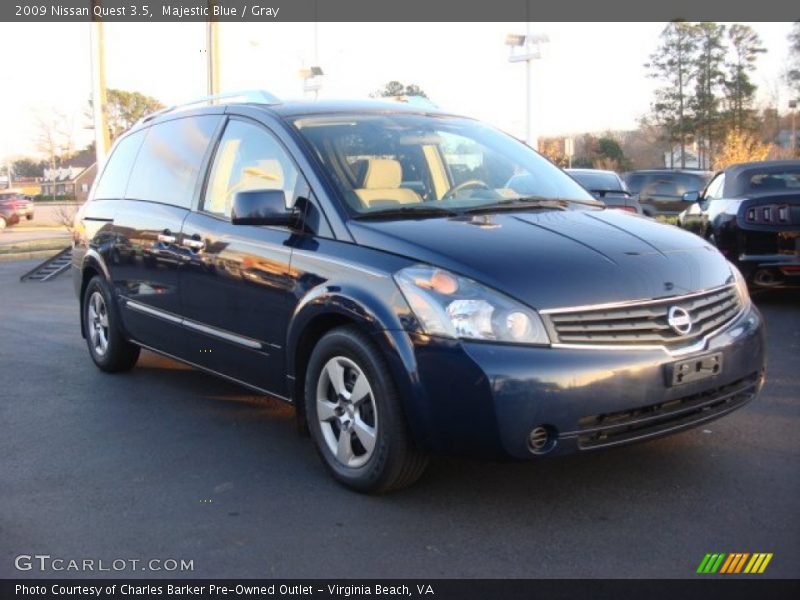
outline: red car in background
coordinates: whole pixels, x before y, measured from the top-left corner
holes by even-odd
[[[24,218],[28,220],[32,220],[34,215],[34,204],[32,199],[30,196],[19,193],[7,193],[0,193],[0,205],[9,206],[16,212],[20,219]]]
[[[13,201],[0,198],[0,231],[4,230],[7,226],[13,225],[18,223],[20,219],[19,215],[16,210],[16,207]]]

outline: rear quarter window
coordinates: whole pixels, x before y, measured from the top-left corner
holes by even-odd
[[[202,163],[212,136],[221,117],[214,115],[186,117],[155,124],[148,129],[147,135],[136,160],[125,196],[127,198],[156,202],[187,208],[191,206],[195,188]]]
[[[135,159],[146,133],[143,129],[120,140],[109,157],[92,194],[92,199],[120,199],[124,197],[127,184]]]

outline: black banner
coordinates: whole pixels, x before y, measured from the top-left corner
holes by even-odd
[[[708,600],[714,598],[741,600],[761,597],[776,600],[800,597],[800,583],[796,580],[777,580],[730,577],[699,578],[688,580],[376,580],[112,580],[3,580],[0,586],[0,596],[3,600],[33,598],[52,600],[117,599],[140,598],[154,600],[220,599],[229,598],[261,600],[277,598],[314,598],[325,600],[397,599],[401,598],[447,600],[497,599],[508,600],[565,600],[569,599],[616,600],[623,598],[646,598],[650,600]]]
[[[800,17],[795,3],[784,0],[760,0],[756,2],[726,2],[722,0],[671,0],[667,2],[636,2],[632,0],[571,0],[567,3],[538,0],[493,0],[489,2],[468,2],[461,0],[94,0],[4,0],[0,5],[0,21],[31,22],[76,22],[98,20],[107,22],[208,21],[271,22],[415,22],[591,21],[598,22],[625,21],[667,21],[677,19],[696,21],[792,21]]]

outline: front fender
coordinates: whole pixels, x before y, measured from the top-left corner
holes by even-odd
[[[421,447],[431,449],[436,438],[433,414],[420,380],[416,354],[412,337],[413,333],[421,333],[421,329],[400,291],[391,279],[387,279],[388,286],[378,286],[374,292],[356,285],[322,285],[309,291],[298,304],[289,323],[286,348],[287,358],[287,373],[292,381],[303,371],[302,365],[297,365],[298,349],[304,342],[304,334],[309,331],[319,334],[318,323],[326,323],[332,317],[356,324],[370,336],[381,352],[388,365],[389,374],[397,387],[412,436]]]
[[[287,370],[290,375],[294,375],[296,368],[295,362],[296,350],[305,331],[317,319],[336,315],[355,323],[373,336],[387,330],[403,330],[409,328],[413,331],[419,329],[416,319],[393,281],[389,280],[390,284],[394,291],[383,289],[376,293],[354,285],[332,285],[328,283],[309,290],[298,303],[290,319],[287,334],[286,348],[287,352]]]

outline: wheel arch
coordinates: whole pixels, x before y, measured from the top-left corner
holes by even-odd
[[[387,330],[402,328],[398,317],[393,310],[378,298],[361,289],[335,286],[328,286],[310,292],[297,307],[290,321],[287,333],[286,354],[286,368],[289,392],[297,411],[298,426],[301,432],[306,432],[304,400],[304,391],[307,363],[318,341],[329,332],[339,327],[352,326],[366,334],[373,340],[390,364],[396,363],[398,359],[383,333]]]
[[[85,338],[85,326],[83,304],[84,295],[89,282],[95,276],[101,276],[105,278],[107,282],[110,282],[110,274],[102,258],[99,254],[92,250],[88,250],[85,255],[80,268],[81,276],[79,292],[80,316],[81,335]]]

